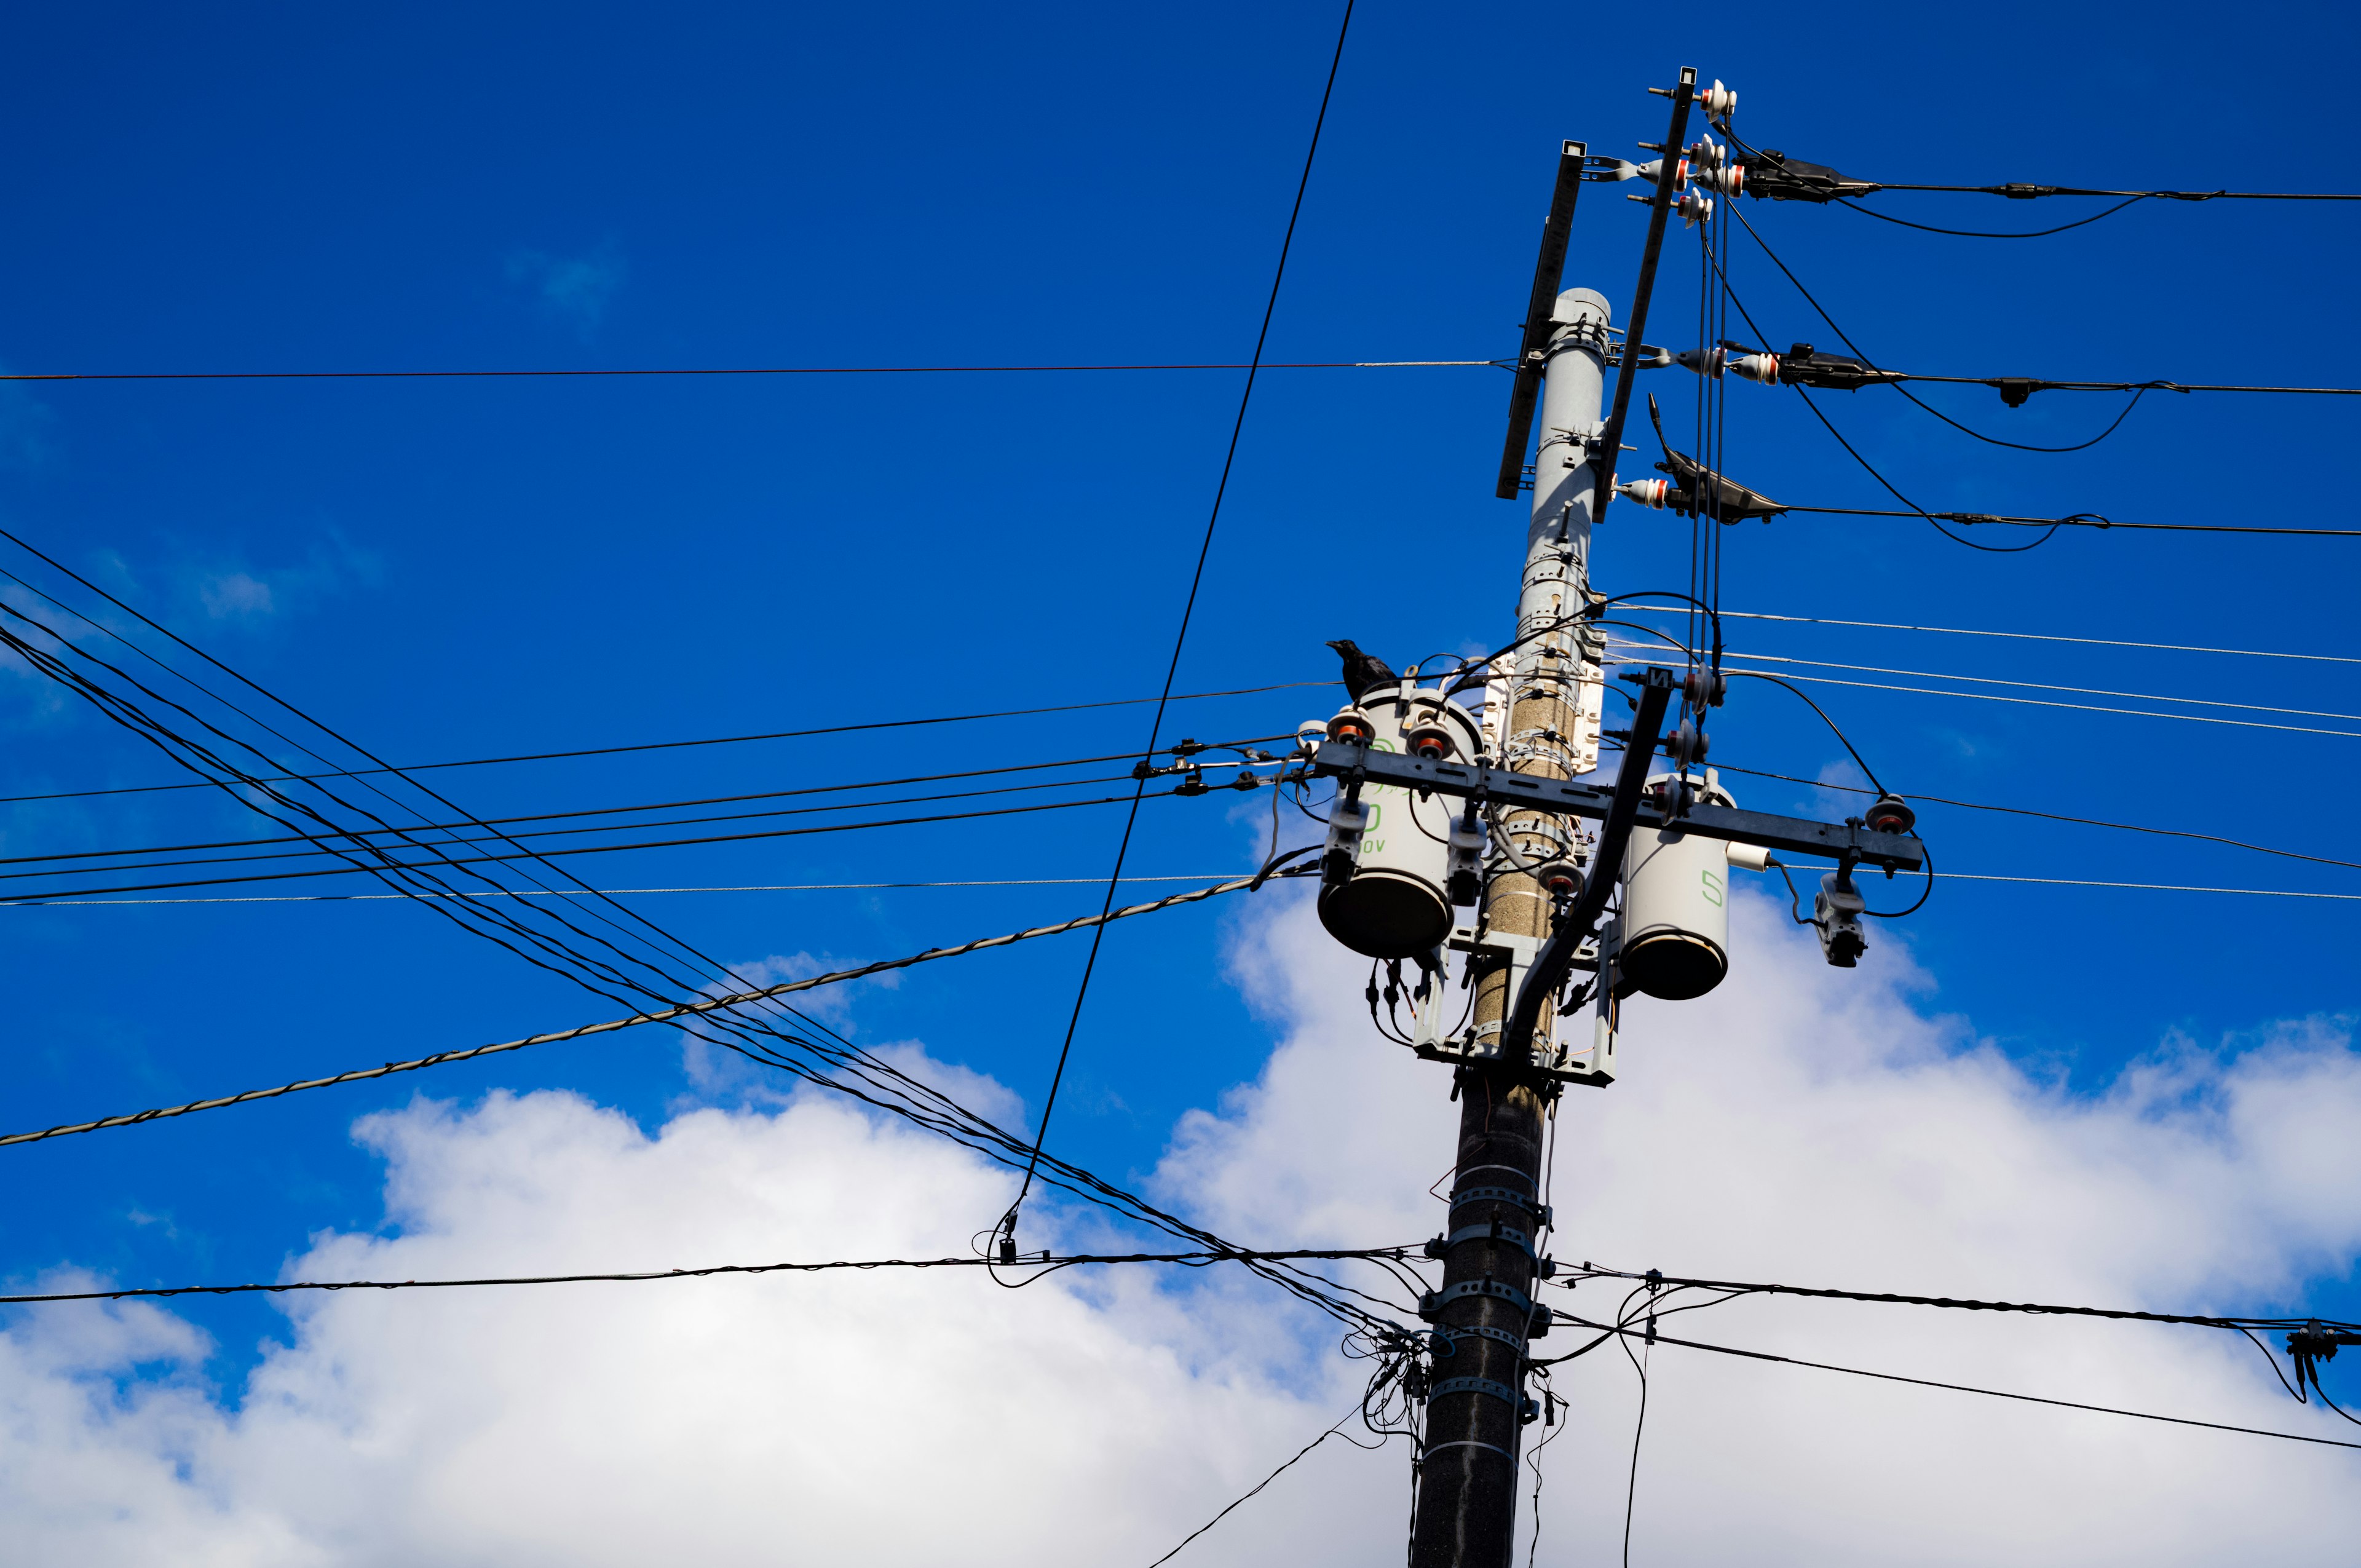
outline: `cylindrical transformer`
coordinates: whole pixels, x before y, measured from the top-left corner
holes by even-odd
[[[1452,829],[1460,802],[1433,794],[1423,799],[1402,788],[1365,784],[1359,799],[1366,815],[1349,878],[1326,883],[1318,900],[1318,914],[1325,928],[1346,948],[1376,959],[1401,959],[1431,951],[1446,940],[1453,924],[1450,882]],[[1478,726],[1468,711],[1434,690],[1420,690],[1409,680],[1395,687],[1372,689],[1338,717],[1367,721],[1373,751],[1411,752],[1463,762],[1472,761],[1479,751]]]
[[[1675,829],[1634,829],[1625,852],[1622,942],[1617,960],[1625,988],[1666,1000],[1691,1000],[1714,989],[1727,974],[1727,908],[1730,845]],[[1692,777],[1689,786],[1697,803],[1733,807],[1735,803],[1708,773],[1703,782]],[[1651,789],[1675,777],[1667,773],[1650,779]]]

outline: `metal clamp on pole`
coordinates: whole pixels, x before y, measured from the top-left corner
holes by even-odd
[[[1576,951],[1592,936],[1620,869],[1675,681],[1671,670],[1655,666],[1647,670],[1613,798],[1581,891],[1528,970],[1508,1017],[1502,1036],[1502,1054],[1511,1062],[1530,1058],[1542,1005],[1565,981]]]

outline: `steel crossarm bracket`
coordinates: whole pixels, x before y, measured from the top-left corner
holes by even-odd
[[[1341,777],[1361,769],[1367,783],[1463,798],[1480,793],[1493,805],[1602,820],[1609,814],[1614,792],[1598,785],[1543,778],[1467,762],[1425,760],[1333,740],[1323,743],[1312,761],[1314,774]],[[1699,804],[1692,806],[1676,819],[1683,830],[1704,837],[1899,871],[1922,870],[1925,851],[1917,839],[1907,836],[1873,832],[1862,827]],[[1643,800],[1632,820],[1636,828],[1661,828],[1668,825],[1663,807]]]
[[[1574,214],[1582,181],[1587,145],[1571,140],[1564,142],[1550,212],[1545,222],[1512,387],[1509,423],[1496,491],[1499,499],[1515,499],[1521,488],[1523,465],[1542,383],[1547,346],[1556,326],[1554,317]]]

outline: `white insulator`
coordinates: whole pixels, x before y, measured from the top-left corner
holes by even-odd
[[[1675,205],[1684,222],[1685,226],[1692,226],[1710,217],[1714,209],[1714,200],[1695,188],[1684,192]]]
[[[1774,384],[1778,378],[1779,356],[1769,353],[1758,353],[1740,356],[1729,363],[1728,368],[1739,378],[1763,384]]]
[[[1686,150],[1697,178],[1702,181],[1707,173],[1721,167],[1727,156],[1727,150],[1708,136],[1689,147]]]
[[[1666,497],[1671,488],[1667,480],[1655,478],[1637,480],[1621,484],[1617,487],[1617,493],[1628,499],[1654,510],[1663,510],[1666,503]]]
[[[1724,167],[1700,170],[1696,177],[1696,184],[1728,196],[1736,196],[1741,193],[1746,171],[1742,166],[1732,165]]]
[[[1733,89],[1728,88],[1717,78],[1709,88],[1695,91],[1695,101],[1706,113],[1709,119],[1726,119],[1734,112],[1739,93]]]
[[[1718,347],[1684,350],[1675,356],[1677,363],[1708,378],[1719,378],[1724,371],[1727,357],[1725,349]]]

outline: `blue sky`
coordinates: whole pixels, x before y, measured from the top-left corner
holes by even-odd
[[[19,371],[1235,361],[1249,351],[1336,22],[1327,7],[1201,6],[1180,11],[522,6],[336,11],[59,7],[15,17],[4,71],[0,361]],[[423,762],[1152,695],[1160,677],[1238,392],[1233,373],[1076,376],[36,383],[0,393],[0,522],[387,757]],[[1645,87],[1691,62],[1739,87],[1748,138],[1871,179],[2338,190],[2354,183],[2346,146],[2290,102],[2331,93],[2354,26],[2339,8],[2090,9],[1726,11],[1666,19],[1365,4],[1356,20],[1268,349],[1274,360],[1478,358],[1511,354],[1559,137],[1629,156],[1664,122]],[[586,1022],[611,1008],[399,904],[0,909],[10,1131]],[[1934,374],[2352,383],[2351,207],[2149,203],[2068,236],[2009,242],[1925,236],[1839,210],[1749,203],[1747,214],[1873,356]],[[1397,659],[1506,641],[1524,510],[1491,496],[1508,378],[1472,368],[1271,372],[1258,387],[1180,679],[1189,692],[1328,678],[1339,635]],[[69,1263],[133,1283],[269,1277],[313,1232],[379,1223],[381,1162],[349,1135],[356,1116],[433,1095],[567,1086],[651,1123],[697,1093],[671,1039],[626,1035],[136,1130],[16,1150],[0,1254],[16,1277]],[[1930,979],[1916,1002],[2087,1095],[2170,1038],[2236,1044],[2285,1019],[2349,1014],[2356,904],[1951,882],[1900,932]],[[1977,555],[1903,521],[1789,517],[1731,536],[1724,603],[1783,614],[2346,654],[2353,541],[2068,532],[2028,554]],[[2222,834],[2347,855],[2351,739],[1822,686],[1820,699],[1900,789]],[[1823,403],[1894,481],[1930,506],[2153,521],[2345,526],[2328,483],[2354,411],[2345,400],[2151,396],[2108,442],[2067,456],[1979,446],[1883,391]],[[1257,1073],[1275,1036],[1224,973],[1225,913],[1206,908],[1116,928],[1101,960],[1054,1143],[1119,1179],[1155,1165],[1178,1118]],[[1145,708],[1044,719],[457,771],[441,785],[481,816],[711,795],[1131,750]],[[1121,816],[1109,811],[596,858],[604,887],[1103,875]],[[2326,664],[1747,623],[1730,641],[1764,654],[2358,713],[2361,684]],[[635,906],[733,960],[860,961],[1084,912],[1098,894],[1073,887],[649,896]],[[862,1039],[916,1039],[1038,1102],[1082,956],[1071,938],[919,972],[857,997]],[[1928,807],[1924,833],[1956,871],[2348,894],[2351,872],[2191,843]],[[9,795],[172,782],[162,761],[27,677],[0,681],[0,784]],[[1782,500],[1879,507],[1882,495],[1780,389],[1732,388],[1730,472]],[[15,805],[0,821],[8,855],[243,835],[252,819],[186,794]],[[1252,863],[1261,799],[1151,802],[1132,860],[1141,874],[1225,873]],[[1720,724],[1715,760],[1816,777],[1841,753],[1791,697],[1741,686]],[[1643,214],[1612,186],[1586,190],[1565,277],[1628,307]],[[1611,593],[1684,580],[1686,527],[1621,506],[1599,532],[1595,583]],[[1929,397],[1989,433],[2062,444],[2100,429],[2115,399],[2048,392],[2020,411],[1963,388]],[[1169,736],[1270,736],[1323,710],[1322,693],[1288,692],[1176,707]],[[1741,236],[1732,281],[1777,345],[1830,336]],[[1943,225],[2041,227],[2089,206],[1888,194],[1877,209]],[[203,1303],[226,1376],[280,1321],[270,1307]],[[1697,256],[1675,243],[1650,339],[1687,347]],[[1818,812],[1813,791],[1733,780],[1743,804]],[[2349,1256],[2320,1257],[2309,1301],[2336,1308]],[[1646,381],[1685,422],[1695,383],[1668,370]]]

